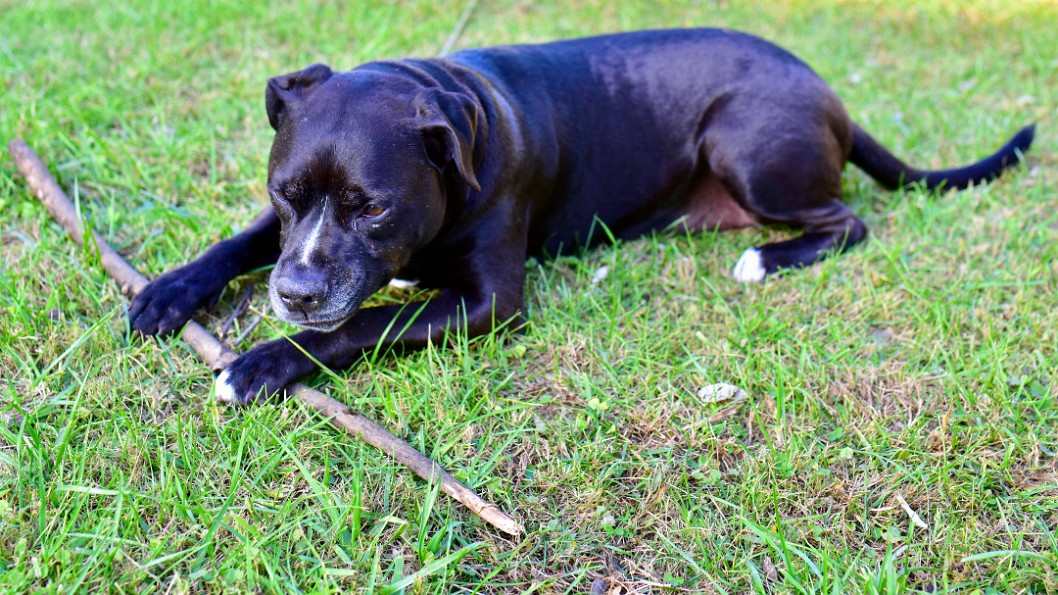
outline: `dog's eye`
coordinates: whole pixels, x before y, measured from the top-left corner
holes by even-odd
[[[383,214],[386,211],[383,207],[373,203],[369,203],[361,210],[362,216],[369,217],[377,217]]]
[[[275,202],[282,203],[286,204],[288,201],[286,197],[280,192],[276,190],[271,190],[270,193],[272,197]]]

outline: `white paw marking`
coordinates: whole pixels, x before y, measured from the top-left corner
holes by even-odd
[[[748,248],[742,255],[735,266],[733,272],[733,276],[736,280],[747,283],[752,282],[760,282],[764,280],[766,272],[762,264],[760,252],[755,248]]]
[[[229,372],[226,368],[215,380],[215,397],[217,402],[231,404],[237,402],[236,394],[234,386],[228,382]]]

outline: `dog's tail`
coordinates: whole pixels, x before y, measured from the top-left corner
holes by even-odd
[[[854,125],[853,142],[849,160],[889,190],[921,183],[928,189],[951,188],[959,190],[997,178],[1003,171],[1018,164],[1021,156],[1033,142],[1035,131],[1034,124],[1022,129],[994,154],[966,167],[934,171],[924,171],[913,168],[905,164],[858,126]]]

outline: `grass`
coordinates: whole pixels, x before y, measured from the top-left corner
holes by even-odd
[[[929,167],[970,162],[1032,120],[1041,123],[1028,166],[989,186],[958,194],[886,193],[853,169],[847,177],[847,199],[872,229],[871,241],[843,257],[756,287],[733,283],[727,273],[745,247],[785,235],[782,230],[656,236],[550,262],[527,263],[530,328],[514,338],[487,337],[401,357],[380,357],[310,382],[389,427],[526,524],[527,536],[509,540],[373,450],[337,433],[296,403],[238,411],[215,407],[209,397],[212,377],[181,342],[129,338],[123,300],[90,251],[75,248],[28,193],[9,160],[0,159],[0,585],[5,592],[448,592],[1013,593],[1058,593],[1058,356],[1057,215],[1058,46],[1051,42],[1058,8],[1047,2],[982,0],[887,3],[792,0],[778,3],[489,2],[478,5],[457,46],[533,41],[631,28],[715,24],[748,30],[782,43],[812,64],[841,94],[854,118],[910,162]],[[262,101],[265,78],[321,60],[343,69],[372,58],[435,54],[465,8],[462,2],[136,2],[4,2],[0,34],[0,139],[23,136],[37,149],[98,231],[149,275],[177,266],[250,221],[264,203],[265,162],[270,138]],[[255,310],[267,318],[241,346],[292,330],[270,317],[261,289],[230,337],[242,333]],[[219,329],[244,287],[266,281],[259,272],[238,281],[200,320]],[[749,393],[741,402],[711,402],[696,395],[699,386],[732,383]]]

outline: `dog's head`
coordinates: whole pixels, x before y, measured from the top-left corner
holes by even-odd
[[[266,91],[267,116],[276,133],[270,154],[268,190],[282,225],[281,254],[270,278],[270,299],[280,318],[311,330],[332,331],[352,316],[365,299],[385,285],[406,264],[414,253],[435,238],[443,224],[448,206],[447,196],[454,184],[480,190],[473,157],[480,109],[467,95],[425,87],[410,78],[382,70],[361,69],[337,74],[325,65],[314,65],[304,70],[270,79]]]

